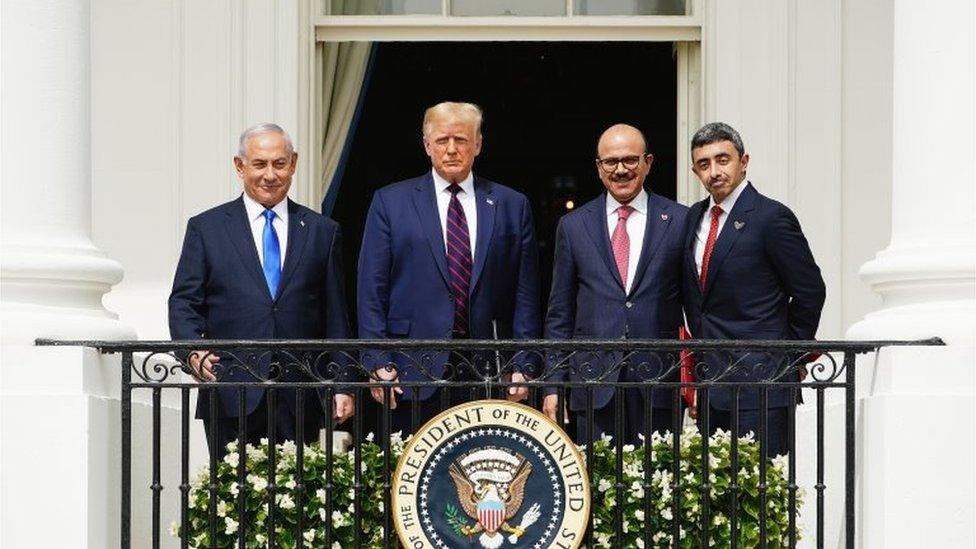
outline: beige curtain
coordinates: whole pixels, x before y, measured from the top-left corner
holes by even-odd
[[[320,200],[326,196],[335,176],[353,120],[369,61],[372,44],[368,42],[317,43],[316,50],[315,77],[320,84],[321,93],[319,98],[317,127],[321,135],[318,186]],[[331,14],[358,15],[375,13],[377,0],[331,0]]]

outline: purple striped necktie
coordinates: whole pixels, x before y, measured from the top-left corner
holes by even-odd
[[[457,334],[467,336],[469,328],[469,293],[472,269],[472,257],[468,227],[466,217],[457,195],[463,189],[457,184],[450,184],[449,189],[452,194],[447,213],[447,257],[455,312],[453,326],[453,331]]]

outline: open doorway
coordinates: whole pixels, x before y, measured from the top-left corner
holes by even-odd
[[[424,109],[442,100],[471,101],[484,108],[483,149],[473,169],[479,175],[511,187],[527,195],[533,207],[540,249],[543,301],[548,297],[555,229],[560,217],[568,211],[570,201],[575,207],[597,196],[603,189],[594,164],[596,142],[603,129],[616,122],[626,122],[643,130],[656,159],[646,182],[647,189],[673,199],[676,193],[677,72],[671,42],[415,42],[377,44],[370,78],[352,141],[332,216],[343,228],[346,277],[351,305],[354,309],[356,269],[365,216],[374,191],[387,184],[418,175],[431,168],[421,144],[421,122]]]

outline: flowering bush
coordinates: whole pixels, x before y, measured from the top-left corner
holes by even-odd
[[[217,466],[217,534],[215,542],[211,544],[209,524],[209,466],[204,467],[191,482],[189,494],[189,522],[188,543],[193,547],[236,548],[241,519],[238,507],[239,490],[245,489],[246,548],[262,548],[268,545],[267,517],[269,512],[268,471],[268,440],[263,438],[259,446],[247,445],[245,452],[247,475],[244,487],[238,486],[237,471],[240,457],[236,442],[228,443],[228,453]],[[303,463],[304,495],[304,547],[324,547],[324,523],[327,519],[326,498],[332,497],[332,549],[354,546],[354,457],[352,453],[334,453],[331,467],[333,489],[330,496],[325,490],[326,470],[325,452],[316,444],[305,446]],[[373,442],[371,434],[368,442],[361,445],[361,521],[364,546],[377,547],[382,545],[384,516],[383,481],[383,450]],[[277,487],[275,518],[276,547],[287,548],[295,547],[298,518],[296,486],[296,444],[290,441],[277,445],[275,470]],[[391,437],[391,467],[395,467],[403,448],[403,442],[395,432]],[[172,523],[170,531],[175,536],[181,535],[179,521]]]
[[[651,441],[651,517],[644,517],[644,447],[624,446],[623,484],[628,487],[624,499],[623,522],[624,540],[618,541],[614,534],[616,495],[616,450],[607,436],[593,444],[593,486],[591,516],[593,533],[598,546],[644,547],[643,528],[651,528],[654,547],[671,547],[673,446],[671,434],[653,434]],[[236,482],[240,456],[235,442],[228,445],[229,452],[217,466],[217,538],[211,543],[209,525],[209,466],[202,469],[190,484],[188,543],[194,547],[236,547],[242,514],[237,510],[239,490],[245,490],[246,547],[253,548],[267,546],[267,520],[269,509],[267,440],[259,446],[246,446],[247,476],[243,487]],[[730,434],[720,431],[710,438],[709,458],[711,542],[718,547],[730,545],[730,508],[736,504],[740,547],[759,545],[759,445],[750,435],[740,438],[738,453],[738,492],[735,503],[731,500]],[[315,444],[304,447],[304,546],[321,548],[324,544],[324,522],[331,518],[333,529],[333,549],[354,546],[354,462],[352,453],[334,453],[332,468],[332,516],[327,518],[325,485],[326,471],[325,453]],[[680,523],[681,547],[700,546],[701,502],[701,435],[691,427],[680,436]],[[361,447],[361,522],[365,547],[381,547],[383,536],[383,450],[369,438]],[[296,444],[288,442],[276,446],[276,547],[295,548],[298,513],[296,487]],[[772,459],[767,470],[767,544],[771,548],[788,546],[788,481],[785,457]],[[391,438],[391,466],[395,466],[405,444],[396,433]],[[175,536],[181,535],[179,522],[174,522],[170,532]],[[802,492],[797,492],[797,509],[801,506]]]
[[[622,521],[623,541],[615,539],[616,485],[616,450],[608,436],[594,442],[591,516],[594,538],[598,546],[629,547],[645,547],[643,529],[647,526],[651,529],[652,547],[672,547],[673,489],[673,438],[669,432],[662,435],[654,432],[651,439],[651,517],[645,517],[644,469],[645,447],[623,446],[623,468],[622,483],[626,488]],[[731,489],[731,434],[720,430],[709,438],[709,489],[710,542],[717,547],[731,546],[731,508],[735,505],[740,547],[759,546],[759,514],[760,504],[759,481],[759,445],[751,433],[738,440],[738,493],[733,501]],[[701,547],[702,493],[702,437],[696,428],[690,426],[680,436],[680,518],[680,547]],[[766,473],[767,548],[787,547],[789,543],[788,460],[784,455],[770,460]],[[803,491],[797,490],[796,509],[801,507]]]

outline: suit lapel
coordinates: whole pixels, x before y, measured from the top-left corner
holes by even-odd
[[[608,229],[606,209],[606,191],[598,199],[589,203],[591,210],[587,213],[590,218],[585,225],[588,234],[597,252],[603,259],[613,278],[623,292],[624,287],[613,256]]]
[[[282,274],[278,289],[277,296],[281,296],[287,284],[300,262],[308,234],[308,230],[304,219],[306,212],[302,210],[292,201],[288,199],[288,234],[287,247],[285,251],[285,260]]]
[[[739,236],[747,227],[747,221],[753,208],[757,191],[749,184],[742,192],[728,216],[716,241],[709,264],[704,294],[707,295],[712,286],[723,263]],[[748,184],[747,181],[741,184]]]
[[[477,228],[474,263],[470,288],[473,293],[485,265],[491,244],[495,218],[496,209],[494,202],[491,183],[476,176],[474,180],[475,197],[477,217]]]
[[[641,251],[631,288],[631,294],[637,289],[650,262],[663,240],[665,235],[670,228],[671,218],[667,205],[658,205],[654,199],[654,195],[648,192],[646,223]]]
[[[708,198],[691,206],[688,213],[689,230],[685,236],[684,251],[685,261],[690,272],[693,274],[695,283],[694,285],[697,291],[701,292],[700,277],[695,257],[696,236],[706,207],[709,202]]]
[[[254,282],[264,290],[262,294],[270,301],[271,297],[261,266],[250,225],[242,197],[230,203],[226,208],[225,227],[229,237],[241,260],[246,272],[250,275]]]
[[[413,197],[413,203],[417,213],[420,224],[426,236],[431,253],[445,283],[449,285],[449,279],[447,273],[447,267],[446,250],[442,228],[436,202],[433,177],[429,173],[417,183]]]

